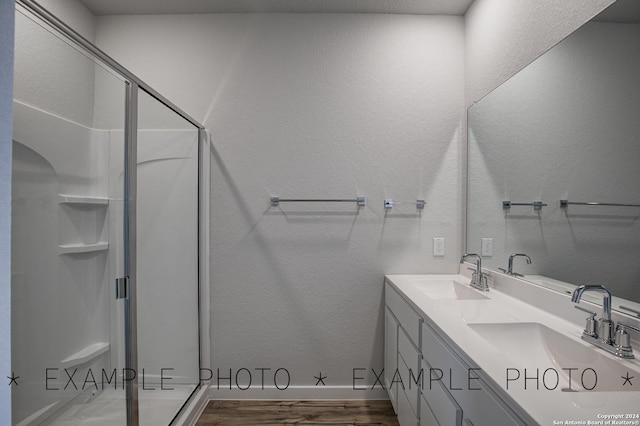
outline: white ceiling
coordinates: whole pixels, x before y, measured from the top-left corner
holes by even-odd
[[[430,14],[463,15],[474,0],[79,0],[96,15],[166,14],[195,13],[230,13],[263,12],[320,13],[379,13],[402,14]]]

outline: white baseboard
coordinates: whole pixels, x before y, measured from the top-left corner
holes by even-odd
[[[387,400],[388,396],[387,391],[378,387],[374,389],[358,390],[354,390],[352,386],[326,386],[321,387],[311,386],[290,386],[286,389],[280,390],[274,387],[264,387],[264,389],[259,387],[243,390],[236,388],[218,388],[214,385],[209,387],[209,398],[212,400],[230,400],[228,399],[240,400],[244,399],[251,400]]]

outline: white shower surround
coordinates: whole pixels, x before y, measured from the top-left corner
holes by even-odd
[[[14,320],[12,332],[18,344],[13,349],[22,353],[14,359],[13,368],[20,372],[22,386],[14,389],[14,421],[45,419],[80,395],[73,385],[63,390],[69,383],[63,369],[79,370],[73,377],[85,379],[90,369],[101,387],[101,370],[123,369],[122,302],[113,298],[112,278],[122,275],[123,260],[122,234],[123,132],[89,128],[14,101],[14,135],[17,162],[14,166],[14,237],[13,246]],[[181,395],[187,395],[184,385],[198,382],[198,295],[195,288],[184,288],[197,282],[197,184],[198,130],[140,130],[138,137],[138,212],[145,218],[138,223],[138,331],[139,375],[143,374],[146,388],[158,386],[162,368],[172,368],[166,375]],[[174,397],[172,392],[147,392],[147,398],[163,399],[164,411],[173,409],[172,418],[184,401]],[[96,252],[93,244],[102,241],[104,245]],[[94,251],[92,255],[77,254],[83,250]],[[172,259],[171,263],[158,263],[158,259]],[[44,189],[34,196],[35,187]],[[58,369],[44,375],[47,368]]]
[[[22,384],[13,390],[14,421],[21,421],[40,410],[45,416],[81,393],[72,391],[60,392],[46,390],[66,383],[64,374],[43,374],[49,368],[79,368],[86,375],[84,367],[100,370],[107,367],[107,355],[97,354],[86,359],[87,365],[70,360],[75,354],[94,344],[109,344],[108,265],[108,246],[90,254],[77,254],[79,249],[60,250],[71,243],[91,250],[91,244],[108,240],[107,206],[88,207],[84,204],[79,208],[61,203],[58,193],[107,198],[107,172],[109,140],[107,132],[94,130],[14,101],[14,142],[13,189],[12,292],[14,356],[12,368],[20,372]],[[46,377],[55,376],[61,379],[48,381]]]

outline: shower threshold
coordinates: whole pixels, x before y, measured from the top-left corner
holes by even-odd
[[[45,424],[57,426],[77,426],[90,424],[100,426],[126,425],[125,390],[106,389],[101,391],[93,397],[85,398],[80,398],[69,404],[49,422],[45,422]],[[172,390],[147,390],[139,389],[139,400],[140,426],[146,426],[169,425],[194,390],[195,385],[178,385],[172,384]],[[162,400],[162,404],[157,403]]]

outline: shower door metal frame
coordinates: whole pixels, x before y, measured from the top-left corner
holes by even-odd
[[[138,104],[138,85],[134,82],[126,82],[125,111],[124,166],[124,224],[123,228],[124,256],[124,271],[127,287],[124,300],[125,372],[134,375],[128,380],[123,371],[123,380],[126,380],[125,394],[127,426],[139,426],[138,368],[137,311],[137,239],[136,235],[137,193],[137,150]]]

